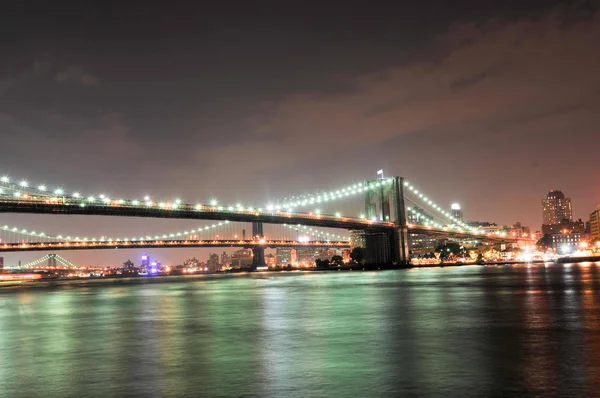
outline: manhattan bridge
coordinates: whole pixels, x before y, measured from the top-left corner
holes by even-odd
[[[265,262],[265,249],[281,247],[362,248],[367,264],[406,266],[410,261],[411,240],[416,238],[439,239],[451,239],[490,244],[507,243],[515,239],[496,233],[485,232],[469,225],[438,204],[413,182],[398,176],[363,181],[313,192],[273,200],[265,204],[253,206],[238,204],[230,205],[212,200],[208,203],[187,203],[180,199],[158,201],[148,196],[136,199],[126,199],[112,195],[73,192],[3,176],[0,180],[0,212],[63,215],[133,217],[208,220],[214,223],[182,231],[171,231],[153,235],[132,237],[80,236],[74,231],[69,234],[56,234],[24,229],[17,226],[0,225],[0,252],[47,251],[134,248],[229,247],[239,247],[251,249],[253,253],[253,267],[263,266]],[[351,217],[340,213],[328,214],[316,209],[334,202],[348,201],[352,197],[358,200],[358,216]],[[55,262],[56,255],[44,256]]]

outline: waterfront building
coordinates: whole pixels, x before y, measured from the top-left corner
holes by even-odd
[[[509,231],[508,232],[509,236],[515,237],[519,239],[531,239],[532,237],[531,231],[530,228],[522,225],[521,222],[517,222],[517,223],[510,227]]]
[[[142,272],[148,272],[148,271],[150,267],[150,259],[149,255],[145,254],[141,256],[141,266]]]
[[[571,198],[566,198],[563,192],[556,190],[551,190],[548,194],[546,199],[542,200],[543,216],[543,225],[553,225],[558,224],[566,220],[567,222],[573,221]]]
[[[319,253],[315,248],[307,247],[300,247],[296,248],[296,261],[299,263],[304,263],[309,264],[313,263],[315,259],[319,257]]]
[[[561,233],[559,234],[552,234],[551,236],[552,240],[551,247],[556,250],[560,254],[566,254],[571,253],[577,249],[582,241],[582,233]]]
[[[219,270],[219,255],[215,253],[211,253],[207,262],[208,271],[213,272],[215,272]]]
[[[596,210],[590,214],[589,223],[589,232],[592,239],[600,239],[600,205],[598,206],[597,206]]]
[[[265,263],[268,267],[272,268],[276,266],[277,264],[277,260],[275,255],[271,253],[265,255]]]
[[[253,262],[253,255],[252,250],[248,249],[240,249],[232,253],[231,260],[231,266],[234,268],[245,268],[251,266]]]
[[[296,255],[296,249],[292,248],[282,247],[276,249],[276,263],[279,265],[286,265],[297,262]]]
[[[351,258],[350,257],[351,251],[353,250],[345,248],[347,249],[342,249],[342,258],[344,262],[349,262]]]
[[[574,233],[585,234],[585,223],[581,220],[576,221],[572,221],[562,220],[564,221],[554,224],[546,224],[542,225],[542,233],[546,235],[559,234]]]

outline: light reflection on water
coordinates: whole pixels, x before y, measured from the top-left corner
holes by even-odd
[[[53,288],[0,292],[0,396],[275,396],[391,396],[395,395],[498,396],[546,395],[557,396],[591,396],[600,390],[600,264],[434,268],[397,271],[306,274],[281,274],[229,277],[160,284]]]

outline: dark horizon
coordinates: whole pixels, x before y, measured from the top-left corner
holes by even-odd
[[[2,62],[0,66],[0,128],[3,140],[0,174],[73,191],[92,192],[138,198],[148,193],[158,198],[182,197],[189,202],[206,202],[214,196],[230,203],[264,203],[284,195],[337,187],[374,177],[378,169],[413,180],[443,207],[459,201],[467,219],[511,225],[518,221],[539,231],[542,220],[541,200],[554,188],[572,199],[574,218],[586,220],[600,202],[600,169],[595,167],[600,119],[600,52],[600,14],[598,1],[468,1],[441,1],[378,5],[361,1],[294,6],[268,1],[247,5],[206,5],[175,1],[125,5],[96,2],[6,2],[0,15]],[[4,215],[0,224],[84,235],[135,235],[188,228],[198,223],[182,221]],[[141,254],[101,251],[102,259],[117,264]],[[182,260],[205,251],[161,251],[154,256]],[[67,258],[85,262],[96,260],[87,253],[75,252]],[[4,254],[6,261],[33,258],[38,254]]]

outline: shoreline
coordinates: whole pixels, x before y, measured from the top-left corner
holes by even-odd
[[[24,289],[71,288],[105,286],[125,286],[164,283],[177,283],[207,280],[218,280],[224,278],[233,278],[239,276],[255,276],[260,279],[269,274],[277,274],[290,275],[298,273],[342,272],[366,272],[392,270],[407,270],[423,268],[436,268],[470,266],[493,266],[531,264],[574,264],[586,262],[600,262],[600,255],[591,257],[564,258],[551,262],[540,261],[522,262],[493,262],[481,264],[431,264],[406,267],[382,266],[370,266],[347,268],[322,268],[287,270],[243,271],[225,272],[191,275],[172,275],[119,277],[97,278],[29,280],[17,280],[0,282],[0,292],[20,291]]]

